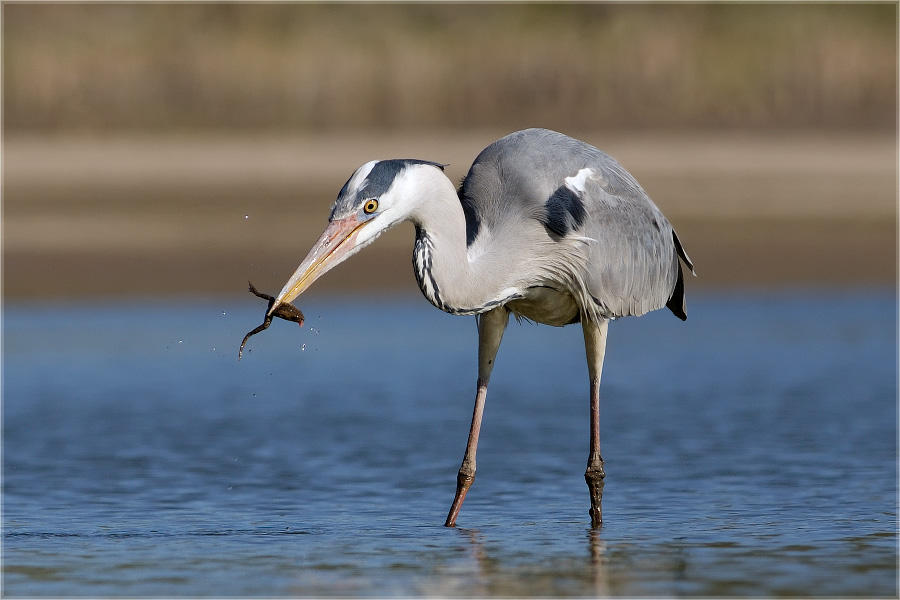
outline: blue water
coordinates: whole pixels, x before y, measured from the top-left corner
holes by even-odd
[[[334,299],[312,296],[298,303],[308,317],[303,329],[282,320],[249,341],[242,361],[236,361],[240,339],[261,320],[265,304],[252,296],[166,303],[5,305],[3,317],[3,595],[8,596],[133,596],[438,595],[893,596],[897,595],[897,301],[892,289],[837,292],[691,293],[687,323],[662,312],[612,323],[601,398],[601,436],[606,472],[603,529],[590,531],[584,470],[588,451],[588,386],[580,326],[559,329],[512,322],[501,347],[489,394],[479,449],[477,477],[454,529],[444,528],[474,403],[475,319],[444,315],[419,298]]]

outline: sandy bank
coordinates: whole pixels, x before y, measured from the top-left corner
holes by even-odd
[[[341,135],[274,138],[270,137],[16,138],[3,140],[3,212],[4,292],[6,298],[101,293],[152,294],[240,292],[248,276],[266,289],[280,285],[324,226],[331,201],[352,170],[370,158],[419,157],[450,163],[448,175],[459,180],[477,153],[504,132],[434,133],[387,136]],[[889,283],[896,277],[897,148],[894,134],[804,134],[800,135],[587,133],[577,135],[610,153],[632,172],[676,226],[701,275],[695,285],[827,283]],[[405,226],[321,281],[321,289],[394,287],[415,292],[409,263],[413,234]]]

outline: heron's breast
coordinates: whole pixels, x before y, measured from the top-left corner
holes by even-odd
[[[574,297],[567,292],[550,287],[536,286],[527,289],[523,298],[509,302],[507,306],[513,313],[539,323],[554,326],[562,326],[573,323],[578,322],[580,318],[580,309]]]

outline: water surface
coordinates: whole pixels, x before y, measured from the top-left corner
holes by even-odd
[[[236,361],[241,337],[261,321],[264,303],[253,297],[165,303],[6,305],[3,318],[3,593],[8,596],[565,595],[714,595],[893,596],[897,594],[897,306],[894,291],[692,293],[686,324],[662,312],[612,323],[602,388],[601,437],[607,473],[602,530],[590,531],[585,471],[588,437],[588,386],[580,327],[557,329],[512,322],[500,351],[489,394],[478,457],[478,474],[454,530],[442,527],[455,487],[474,401],[475,319],[445,316],[422,300],[309,298],[300,304],[308,319],[303,328],[281,321],[249,341],[242,361]]]

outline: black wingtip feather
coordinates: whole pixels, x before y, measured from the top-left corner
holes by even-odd
[[[685,301],[684,286],[682,269],[680,264],[677,264],[678,270],[677,280],[672,295],[665,306],[670,309],[674,315],[683,321],[687,320]]]
[[[685,303],[685,299],[683,273],[680,262],[676,258],[676,263],[678,270],[677,280],[671,296],[666,305],[677,317],[683,321],[687,319]],[[692,275],[697,276],[692,262],[684,250],[677,235],[673,229],[672,234],[677,257],[690,269]]]
[[[675,246],[677,254],[680,258],[690,270],[692,274],[696,277],[696,273],[692,262],[685,251],[677,235],[673,229],[672,233]]]

